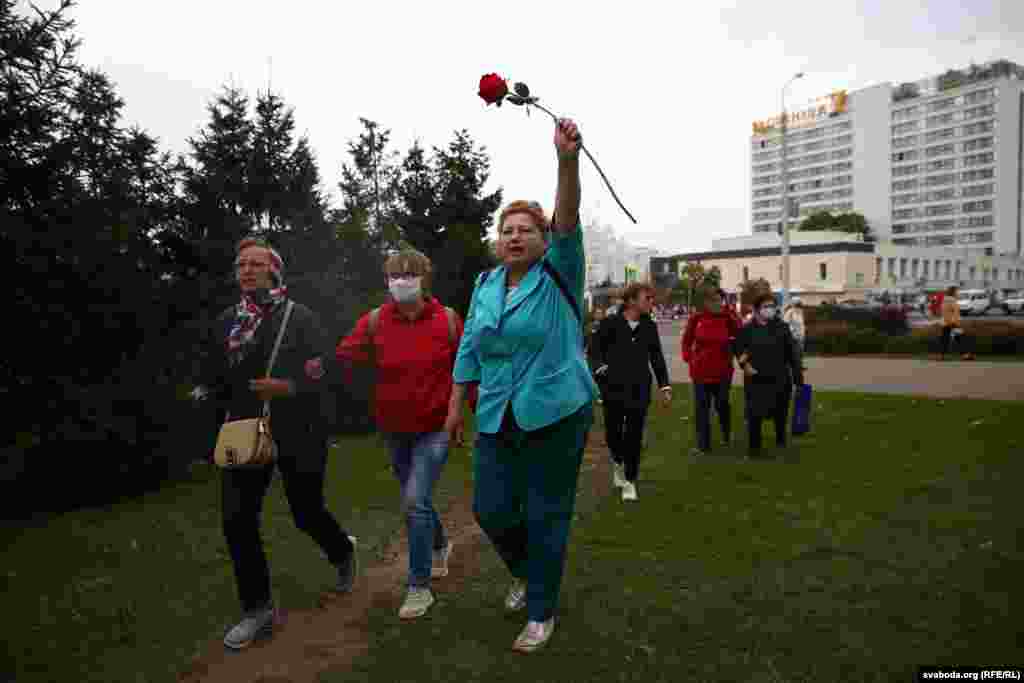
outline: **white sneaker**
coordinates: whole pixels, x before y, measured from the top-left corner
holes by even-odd
[[[622,488],[622,501],[636,501],[638,498],[637,491],[635,483],[626,481]]]
[[[453,544],[450,540],[444,548],[433,551],[431,574],[431,578],[440,578],[448,576],[449,572],[448,563],[453,548]]]
[[[627,482],[624,473],[624,465],[613,462],[613,483],[615,487],[622,488]]]
[[[528,621],[525,627],[513,644],[513,649],[520,652],[528,653],[533,652],[545,645],[550,638],[553,632],[556,620],[552,617],[544,622]]]
[[[226,634],[223,642],[226,647],[233,650],[240,650],[246,648],[259,638],[269,637],[273,632],[275,610],[271,605],[263,609],[245,612],[241,621],[230,629]]]
[[[505,601],[505,606],[508,611],[517,611],[526,607],[526,595],[527,589],[525,581],[516,578],[511,587]]]
[[[409,588],[404,601],[399,611],[399,618],[404,620],[407,619],[414,619],[423,616],[434,603],[435,600],[429,588],[414,588]]]

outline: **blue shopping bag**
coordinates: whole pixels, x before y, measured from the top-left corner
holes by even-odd
[[[812,404],[812,387],[808,384],[803,384],[796,387],[794,402],[794,407],[791,430],[793,435],[799,436],[810,432],[810,419]]]

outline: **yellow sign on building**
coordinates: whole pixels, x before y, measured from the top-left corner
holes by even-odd
[[[826,96],[817,99],[811,107],[787,114],[787,126],[792,127],[799,127],[813,124],[822,118],[847,112],[848,95],[846,90],[838,90]],[[765,135],[770,131],[779,127],[781,123],[781,115],[767,119],[753,122],[752,127],[754,135]]]

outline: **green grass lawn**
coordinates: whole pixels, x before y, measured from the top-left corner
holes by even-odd
[[[42,681],[111,683],[125,681],[172,681],[189,660],[222,634],[239,610],[231,567],[221,529],[219,476],[212,466],[195,467],[191,479],[138,500],[67,514],[29,528],[4,528],[0,534],[4,560],[0,575],[0,596],[6,613],[2,633],[11,662],[0,661],[0,681],[9,673],[17,682]],[[332,449],[326,493],[329,508],[349,532],[358,537],[362,563],[373,562],[385,543],[402,528],[398,515],[398,489],[388,468],[386,451],[375,436],[348,438]],[[265,503],[263,531],[276,600],[292,610],[315,607],[322,591],[334,584],[337,575],[312,541],[294,527],[278,476]],[[449,481],[471,476],[466,452],[451,458]],[[445,482],[437,493],[440,501],[454,489]]]
[[[324,681],[879,681],[908,680],[916,665],[930,663],[1014,664],[1019,658],[1010,606],[1018,600],[1022,562],[1019,488],[1024,476],[1024,409],[1017,403],[912,399],[882,395],[822,394],[816,398],[814,430],[774,462],[742,462],[742,444],[697,463],[684,456],[693,444],[690,391],[682,385],[670,411],[652,407],[638,503],[625,507],[619,499],[581,495],[556,635],[546,650],[527,658],[508,651],[524,616],[504,614],[500,605],[509,580],[492,549],[483,553],[479,573],[467,580],[463,593],[443,596],[426,619],[400,625],[390,605],[371,612],[371,650],[351,670],[329,672]],[[62,516],[38,526],[3,530],[4,567],[0,569],[9,669],[16,681],[170,681],[238,613],[235,592],[221,530],[216,473],[203,468],[190,480],[139,500]],[[328,505],[360,540],[360,551],[367,562],[398,529],[397,490],[374,437],[347,439],[334,450],[328,485]],[[278,601],[291,609],[311,608],[334,575],[309,539],[293,528],[279,484],[275,483],[265,511],[264,529]],[[471,471],[464,452],[450,459],[438,498],[460,491]],[[739,413],[733,420],[737,437],[742,433]]]
[[[617,498],[583,501],[573,539],[558,628],[547,650],[526,658],[508,650],[525,617],[505,614],[500,606],[509,577],[490,550],[477,577],[456,600],[447,596],[421,624],[399,624],[388,610],[371,615],[376,628],[370,652],[351,670],[325,676],[324,681],[909,681],[918,664],[1019,661],[1011,599],[1023,574],[1018,486],[1024,474],[1023,410],[1019,404],[963,401],[926,401],[886,396],[828,394],[818,397],[814,435],[802,438],[781,460],[743,463],[740,447],[696,463],[683,456],[692,445],[689,393],[681,390],[671,413],[652,410],[638,503],[627,507]]]

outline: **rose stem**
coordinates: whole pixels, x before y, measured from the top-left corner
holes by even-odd
[[[580,140],[580,148],[588,157],[598,171],[601,177],[618,205],[631,220],[635,225],[637,221],[624,205],[617,195],[607,177],[593,156]],[[534,101],[529,103],[545,112],[554,120],[557,126],[559,121],[558,117],[546,108]]]

